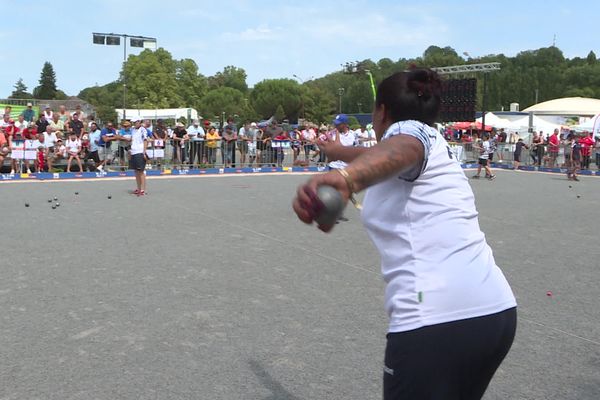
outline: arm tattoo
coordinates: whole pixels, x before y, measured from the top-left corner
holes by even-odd
[[[346,169],[351,176],[355,184],[355,190],[360,191],[381,181],[396,173],[400,173],[415,167],[416,165],[421,166],[424,161],[424,149],[422,143],[417,139],[411,136],[405,135],[397,135],[376,145],[356,158]]]

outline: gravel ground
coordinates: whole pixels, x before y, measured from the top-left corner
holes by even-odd
[[[379,273],[378,256],[360,224],[356,210],[347,210],[349,220],[327,235],[297,221],[289,206],[295,189],[305,176],[285,174],[156,179],[149,180],[149,195],[140,199],[128,194],[134,180],[0,183],[3,205],[3,259],[0,280],[0,399],[361,399],[381,399],[381,372],[387,320],[383,310],[383,286]],[[490,386],[485,399],[600,399],[600,342],[597,233],[600,178],[582,177],[579,183],[570,183],[561,175],[499,171],[496,181],[472,181],[478,204],[481,225],[519,300],[519,325],[515,345]],[[55,196],[61,206],[51,209]]]

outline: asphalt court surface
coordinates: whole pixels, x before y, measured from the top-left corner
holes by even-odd
[[[289,206],[296,187],[308,177],[283,173],[279,175],[221,176],[148,180],[148,197],[137,198],[127,193],[134,186],[134,179],[1,184],[3,245],[0,278],[0,399],[380,399],[386,324],[378,256],[353,209],[346,210],[350,221],[340,224],[328,235],[297,221]],[[600,179],[586,176],[573,183],[556,174],[498,171],[496,181],[472,180],[482,227],[500,265],[510,282],[519,302],[519,326],[514,346],[490,386],[485,399],[600,399],[600,329],[598,240]],[[61,205],[52,210],[55,195]]]

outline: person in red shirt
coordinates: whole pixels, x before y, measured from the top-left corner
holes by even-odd
[[[9,138],[4,129],[0,128],[0,170],[2,169],[4,162],[5,157],[10,153],[9,140]]]
[[[559,153],[559,149],[560,141],[558,136],[559,130],[555,128],[553,133],[550,137],[548,141],[549,161],[548,168],[555,168],[557,158]]]
[[[23,129],[22,133],[24,138],[27,140],[33,140],[37,139],[38,135],[36,123],[31,122],[27,128]]]
[[[586,136],[585,136],[578,140],[581,147],[581,156],[582,154],[581,169],[588,170],[590,165],[591,153],[595,143],[591,132],[585,132]]]

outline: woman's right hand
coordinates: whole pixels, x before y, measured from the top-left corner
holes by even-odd
[[[334,187],[342,196],[345,205],[351,195],[346,182],[340,173],[331,170],[330,172],[313,176],[309,181],[298,187],[296,195],[292,205],[294,211],[300,220],[307,224],[311,224],[318,217],[324,206],[317,196],[317,190],[320,185],[328,185]],[[334,225],[318,225],[318,229],[327,232],[331,231]]]

